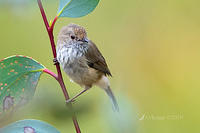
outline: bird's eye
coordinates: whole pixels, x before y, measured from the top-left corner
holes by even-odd
[[[71,39],[75,39],[75,36],[73,35],[71,35]]]

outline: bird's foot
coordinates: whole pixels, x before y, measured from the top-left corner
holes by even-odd
[[[57,58],[54,58],[53,61],[55,66],[56,65],[60,63],[58,61]]]
[[[64,102],[67,104],[71,103],[76,101],[75,100],[75,99],[71,98],[73,99],[69,99]]]
[[[72,102],[75,102],[75,99],[69,99],[65,101],[66,105],[66,106],[70,108],[72,106]]]

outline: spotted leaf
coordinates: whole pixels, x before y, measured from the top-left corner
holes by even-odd
[[[25,104],[33,97],[35,90],[37,84],[40,77],[40,76],[45,68],[45,67],[36,61],[29,57],[23,56],[12,56],[1,60],[0,61],[0,121],[1,121],[8,115],[19,107]]]
[[[21,120],[10,124],[2,128],[0,128],[0,133],[59,133],[61,132],[56,129],[56,128],[49,124],[42,121],[37,120],[32,120],[28,119],[24,120]]]

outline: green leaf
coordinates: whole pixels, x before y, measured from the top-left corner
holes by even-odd
[[[0,133],[60,133],[56,128],[49,124],[42,121],[36,120],[32,120],[26,119],[28,120],[21,120],[10,124],[2,128],[0,128]]]
[[[35,90],[37,84],[40,76],[45,68],[45,67],[36,61],[29,57],[23,56],[12,56],[7,58],[0,61],[0,121],[4,120],[1,118],[4,118],[19,107],[25,104],[33,97]]]
[[[59,5],[57,16],[60,17],[68,17],[75,18],[84,16],[92,12],[96,7],[99,2],[99,0],[60,0]]]

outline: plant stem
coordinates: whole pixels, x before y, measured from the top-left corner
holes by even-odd
[[[53,30],[54,26],[55,23],[58,18],[58,16],[56,16],[53,21],[51,25],[50,26],[50,30]]]
[[[42,5],[41,0],[37,0],[41,13],[46,29],[48,33],[52,49],[54,59],[55,57],[56,59],[56,50],[54,40],[53,32],[53,28],[55,23],[58,18],[58,16],[56,16],[51,26],[52,27],[50,27]],[[61,87],[66,100],[70,99],[67,91],[63,80],[62,75],[60,68],[60,65],[58,64],[56,64],[57,73],[58,75],[56,76],[52,71],[51,73],[49,69],[45,70],[45,72],[53,76],[59,83]],[[73,104],[69,103],[69,108],[72,114],[72,117],[75,128],[77,133],[81,133],[78,122],[76,118],[75,114],[73,110],[72,105]]]
[[[58,76],[54,73],[48,69],[47,68],[42,71],[52,76],[57,80],[58,80]]]

